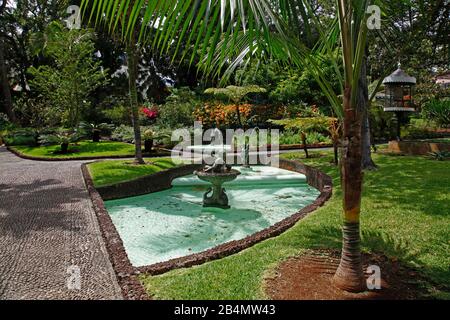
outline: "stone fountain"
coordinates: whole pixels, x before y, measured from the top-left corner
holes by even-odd
[[[194,172],[198,178],[204,181],[208,182],[212,185],[203,196],[203,207],[216,207],[224,209],[231,208],[228,204],[228,198],[222,185],[226,182],[235,180],[238,175],[240,175],[239,171],[231,168],[231,166],[227,165],[222,158],[216,158],[212,166],[206,166],[203,170]]]

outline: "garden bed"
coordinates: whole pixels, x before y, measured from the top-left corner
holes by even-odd
[[[23,146],[7,146],[7,149],[22,158],[31,160],[50,161],[90,160],[101,159],[115,159],[130,158],[134,157],[135,150],[134,145],[126,143],[120,142],[104,141],[96,143],[89,141],[84,141],[70,145],[68,153],[62,154],[59,152],[60,146],[41,146],[37,147]],[[151,153],[144,153],[144,156],[151,157],[157,157],[171,155],[167,151],[158,149],[155,148],[155,151]]]
[[[114,198],[114,190],[119,187],[122,188],[138,190],[140,187],[140,183],[144,184],[148,183],[147,178],[149,176],[153,177],[157,173],[161,171],[169,170],[177,166],[170,158],[144,158],[145,164],[135,165],[131,159],[127,160],[95,161],[87,165],[95,186],[100,192],[103,198]]]
[[[388,147],[388,152],[400,154],[413,155],[427,155],[432,152],[450,152],[450,143],[443,142],[439,142],[427,141],[390,141]]]
[[[275,274],[265,280],[265,292],[270,299],[279,300],[409,300],[418,299],[425,294],[424,290],[418,287],[416,283],[409,280],[418,277],[417,272],[406,267],[394,259],[390,259],[381,254],[362,254],[363,270],[367,270],[368,265],[377,265],[382,271],[382,277],[379,289],[375,289],[359,293],[346,292],[337,288],[332,284],[331,280],[339,264],[340,252],[336,250],[308,250],[305,254],[286,260],[276,269]],[[370,274],[365,273],[366,280]]]
[[[136,268],[131,265],[120,237],[104,205],[100,192],[110,198],[119,198],[142,194],[142,192],[152,192],[170,187],[170,183],[174,177],[185,175],[192,172],[195,165],[188,165],[166,170],[159,173],[123,183],[118,188],[111,186],[97,190],[90,175],[86,165],[82,165],[82,170],[99,222],[106,245],[124,293],[129,298],[140,298],[142,293],[137,288],[137,275],[143,272],[154,275],[163,273],[174,269],[198,265],[208,261],[219,259],[246,249],[268,238],[276,236],[293,226],[298,221],[325,203],[331,196],[332,192],[331,188],[332,182],[330,177],[316,169],[297,162],[281,159],[279,167],[301,173],[306,175],[308,184],[318,189],[321,193],[315,201],[295,214],[272,226],[243,239],[229,242],[199,253],[148,266]]]

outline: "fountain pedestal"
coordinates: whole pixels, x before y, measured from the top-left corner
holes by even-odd
[[[228,198],[223,187],[222,188],[223,183],[234,180],[241,173],[237,170],[233,169],[225,172],[214,172],[196,171],[195,174],[202,180],[211,183],[212,187],[210,187],[203,197],[203,207],[216,207],[226,209],[231,208],[228,204]],[[211,192],[212,191],[212,195],[209,195]]]

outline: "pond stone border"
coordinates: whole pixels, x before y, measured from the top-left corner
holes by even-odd
[[[202,252],[147,266],[134,267],[129,260],[122,241],[104,205],[101,193],[108,199],[114,199],[154,192],[170,188],[171,182],[174,178],[191,173],[201,165],[189,165],[176,167],[120,184],[120,187],[110,186],[96,189],[94,185],[86,164],[82,164],[82,171],[99,223],[112,264],[123,292],[124,298],[129,299],[148,299],[149,297],[138,278],[139,274],[144,273],[152,275],[158,275],[179,268],[189,267],[225,257],[241,251],[269,238],[279,235],[296,224],[300,220],[313,211],[322,206],[332,196],[332,178],[319,170],[296,161],[280,159],[279,164],[280,168],[289,170],[304,174],[307,179],[307,183],[321,192],[314,202],[276,224],[256,233],[239,240],[231,241]]]

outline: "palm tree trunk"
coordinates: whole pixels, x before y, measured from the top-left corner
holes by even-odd
[[[5,60],[4,47],[5,49],[3,37],[0,37],[0,75],[3,98],[4,103],[3,103],[5,111],[10,121],[16,123],[17,121],[15,114],[13,110],[12,99],[11,94],[10,85],[8,80],[7,71]]]
[[[126,48],[128,69],[129,83],[130,105],[131,117],[134,131],[135,149],[135,164],[144,164],[142,153],[142,144],[140,128],[139,121],[138,106],[137,91],[136,83],[137,75],[137,59],[136,45],[134,41],[127,42]]]
[[[363,175],[362,170],[362,146],[361,132],[362,112],[360,103],[356,108],[351,105],[351,88],[347,85],[344,94],[344,144],[342,149],[341,166],[341,181],[344,194],[343,206],[344,212],[343,239],[343,245],[340,264],[334,276],[333,281],[336,286],[347,291],[354,292],[359,292],[364,290],[364,277],[362,267],[360,247],[360,211]],[[363,78],[359,82],[359,88],[363,85]],[[366,67],[363,65],[362,70]]]

